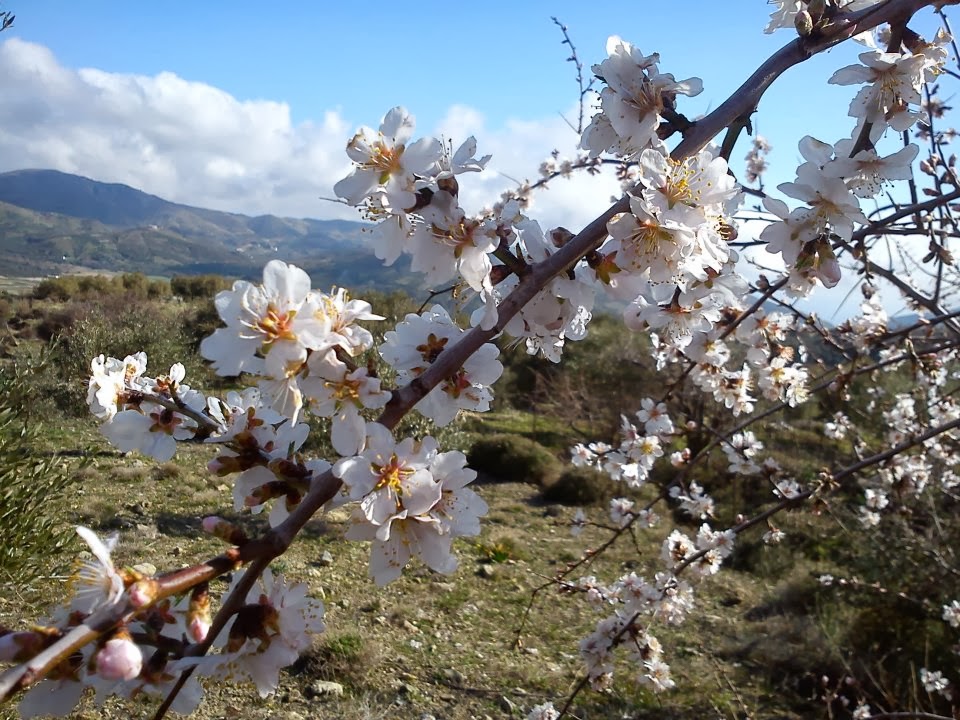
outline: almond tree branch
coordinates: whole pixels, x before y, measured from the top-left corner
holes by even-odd
[[[589,252],[600,246],[605,238],[607,222],[616,215],[630,210],[625,196],[599,216],[548,259],[531,267],[515,289],[498,307],[498,320],[491,329],[475,327],[455,345],[445,350],[424,374],[396,392],[377,420],[391,430],[412,407],[440,382],[455,372],[478,349],[502,331],[506,324],[556,276],[572,267]],[[694,155],[720,132],[757,105],[767,88],[787,69],[864,31],[895,18],[907,17],[926,5],[957,4],[960,0],[888,0],[883,4],[855,13],[846,14],[817,34],[794,40],[772,56],[726,101],[704,118],[694,123],[671,154],[678,161]],[[196,655],[205,652],[262,572],[274,558],[284,553],[296,535],[323,505],[338,492],[342,482],[328,471],[313,480],[310,491],[284,522],[243,548],[258,553],[239,584],[229,596],[215,618],[206,642],[196,646]],[[28,682],[24,682],[25,664],[8,670],[1,678],[17,673],[17,679],[0,687],[0,697],[6,697],[13,686],[23,687],[42,678],[54,665],[35,667]],[[173,690],[156,717],[163,716],[176,694]]]

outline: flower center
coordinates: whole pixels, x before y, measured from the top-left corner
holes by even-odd
[[[405,147],[402,143],[392,147],[385,144],[382,140],[378,140],[373,145],[369,159],[362,164],[363,168],[380,172],[379,180],[380,184],[385,184],[392,174],[398,173],[402,170],[401,159]]]
[[[635,251],[639,255],[656,255],[661,243],[673,241],[672,233],[658,224],[654,219],[643,219],[637,218],[637,228],[628,238]]]
[[[413,470],[401,464],[400,461],[394,453],[386,465],[372,465],[374,472],[379,478],[374,488],[374,491],[386,488],[394,491],[398,497],[402,495],[402,484],[403,480],[413,474]]]
[[[265,337],[264,346],[268,346],[279,340],[295,340],[296,336],[292,329],[293,322],[296,315],[296,310],[292,310],[285,313],[281,312],[271,303],[268,307],[264,316],[257,321],[256,327]]]
[[[448,338],[438,338],[434,333],[430,333],[425,343],[419,345],[415,348],[421,355],[424,361],[430,364],[436,361],[448,342]]]
[[[450,227],[445,229],[436,225],[432,225],[432,235],[443,244],[453,248],[456,257],[459,257],[464,247],[469,246],[476,245],[473,235],[475,231],[480,225],[476,220],[462,220],[455,223]]]
[[[342,406],[345,400],[359,406],[361,405],[359,388],[362,380],[352,380],[347,377],[340,381],[325,381],[324,386],[330,390],[337,402],[338,406]]]

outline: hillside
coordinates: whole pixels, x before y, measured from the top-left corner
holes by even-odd
[[[361,222],[285,218],[268,215],[254,217],[199,208],[171,202],[122,184],[110,184],[51,170],[20,170],[0,174],[0,275],[35,276],[80,271],[138,271],[150,275],[213,273],[242,277],[257,276],[267,260],[277,258],[303,265],[314,277],[317,286],[339,284],[354,287],[377,287],[386,290],[417,287],[407,273],[408,262],[387,269],[375,258]]]

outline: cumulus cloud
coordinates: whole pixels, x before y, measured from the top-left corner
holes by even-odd
[[[240,101],[224,91],[203,83],[188,81],[167,72],[151,77],[63,67],[46,47],[12,38],[0,45],[0,75],[4,81],[4,97],[0,107],[0,171],[24,168],[52,168],[108,182],[121,182],[177,202],[251,214],[356,216],[348,210],[323,206],[317,197],[331,194],[332,183],[350,167],[342,151],[351,129],[336,112],[327,112],[321,120],[293,125],[287,104],[266,100]]]
[[[332,185],[350,169],[343,147],[356,128],[334,109],[314,121],[293,123],[289,105],[267,99],[241,100],[209,84],[187,80],[168,72],[147,76],[64,67],[48,48],[13,37],[0,44],[0,73],[4,86],[0,115],[0,172],[24,168],[52,168],[106,182],[120,182],[176,202],[241,213],[357,219],[356,210],[319,199],[333,197]],[[463,205],[473,210],[491,204],[505,188],[524,178],[535,180],[538,166],[555,148],[572,158],[578,138],[558,115],[541,121],[509,121],[500,127],[489,127],[481,112],[464,106],[451,107],[438,128],[417,128],[421,132],[440,132],[457,143],[472,133],[478,137],[481,154],[494,153],[490,172],[463,178]],[[576,230],[605,208],[618,187],[612,177],[603,183],[586,177],[571,181],[560,181],[538,196],[533,212],[548,226],[563,225]],[[363,118],[364,123],[375,127],[380,118]]]
[[[483,115],[474,109],[462,105],[450,108],[436,130],[440,135],[456,139],[473,135],[477,137],[480,154],[492,153],[493,157],[486,172],[477,178],[466,177],[461,184],[462,203],[466,207],[477,207],[495,201],[503,191],[525,181],[535,182],[539,179],[538,167],[556,149],[562,158],[574,159],[579,138],[562,116],[556,115],[537,121],[508,120],[501,128],[488,128]],[[563,226],[576,232],[612,204],[613,195],[619,197],[619,184],[610,171],[596,178],[582,172],[574,174],[570,179],[557,178],[544,189],[536,191],[529,213],[546,227]],[[576,108],[571,108],[566,117],[576,117]]]

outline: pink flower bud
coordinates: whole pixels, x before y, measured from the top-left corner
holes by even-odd
[[[822,258],[817,270],[817,276],[826,287],[831,288],[837,285],[841,278],[841,268],[836,258]]]
[[[203,642],[206,638],[211,626],[208,618],[196,617],[189,622],[188,629],[188,634],[192,641],[198,643]]]
[[[141,651],[132,640],[127,633],[123,632],[106,643],[97,654],[95,660],[96,673],[101,677],[107,680],[131,680],[137,677],[141,673],[143,659]]]
[[[215,535],[219,524],[223,522],[223,520],[216,516],[207,516],[202,521],[202,529],[204,533]]]
[[[138,608],[147,606],[155,600],[157,596],[157,582],[151,578],[140,579],[128,588],[128,596],[131,603]]]
[[[8,632],[0,636],[0,662],[22,662],[33,657],[41,650],[43,645],[41,637],[38,633],[30,632]]]

